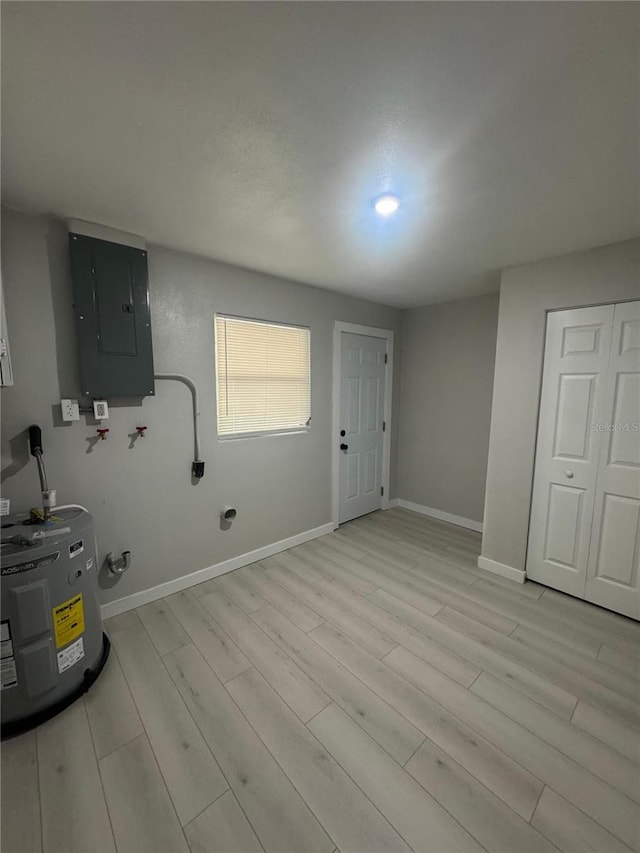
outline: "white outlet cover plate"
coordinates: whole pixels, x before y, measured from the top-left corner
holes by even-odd
[[[95,419],[99,420],[103,420],[109,417],[108,409],[108,405],[106,401],[95,400],[93,403],[94,415]]]
[[[76,421],[80,419],[79,406],[78,401],[73,399],[61,399],[61,408],[62,420],[66,422],[72,421]]]

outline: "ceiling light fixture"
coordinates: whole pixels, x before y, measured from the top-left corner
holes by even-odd
[[[374,209],[380,216],[387,217],[396,212],[400,203],[398,198],[391,194],[384,194],[374,200]]]

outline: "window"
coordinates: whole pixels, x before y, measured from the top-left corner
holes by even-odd
[[[310,333],[308,328],[289,326],[217,315],[215,319],[216,339],[217,417],[219,436],[226,436],[298,430],[308,427],[310,420]]]

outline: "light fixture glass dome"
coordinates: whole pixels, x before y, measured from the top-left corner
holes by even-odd
[[[379,215],[386,217],[391,215],[396,212],[399,206],[399,199],[395,196],[391,194],[384,194],[374,200],[374,208]]]

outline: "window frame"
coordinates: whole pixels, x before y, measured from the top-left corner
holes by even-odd
[[[214,372],[216,432],[217,440],[223,442],[265,437],[294,436],[305,436],[311,431],[313,405],[311,389],[312,380],[311,359],[312,342],[311,337],[311,326],[305,324],[256,318],[220,312],[214,312]],[[217,322],[218,318],[226,320],[235,320],[258,325],[277,326],[298,330],[306,330],[309,335],[309,416],[307,424],[286,429],[280,428],[250,431],[246,432],[220,433],[218,417],[218,375],[217,352]]]

